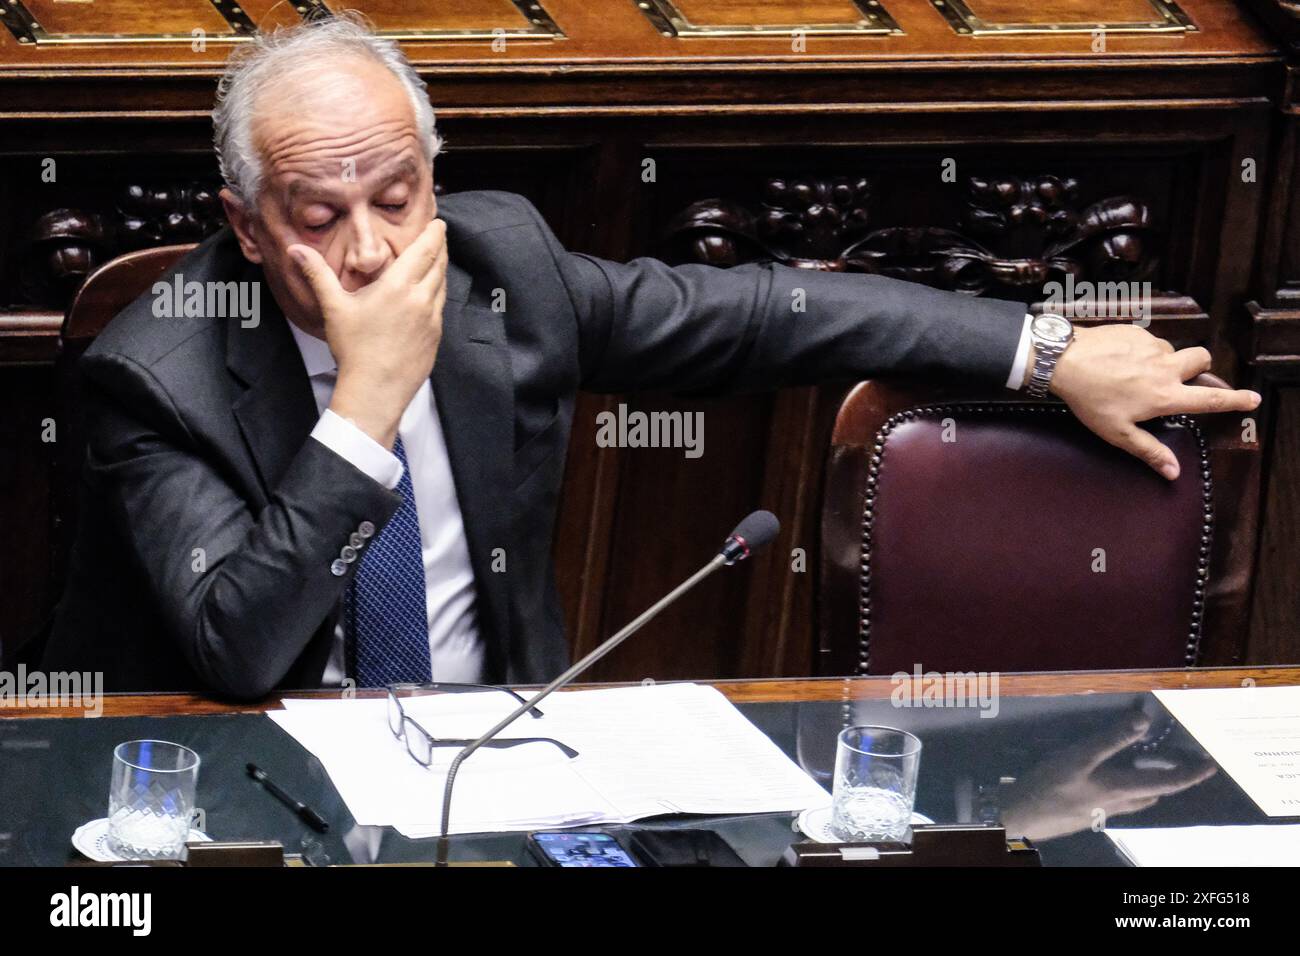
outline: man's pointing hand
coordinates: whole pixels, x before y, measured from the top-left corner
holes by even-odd
[[[1261,403],[1256,392],[1185,384],[1211,368],[1211,355],[1202,347],[1175,350],[1169,343],[1136,326],[1124,324],[1075,329],[1075,338],[1059,358],[1050,389],[1067,403],[1080,421],[1102,438],[1142,460],[1167,479],[1176,479],[1181,471],[1174,453],[1138,424],[1165,415],[1252,411]]]

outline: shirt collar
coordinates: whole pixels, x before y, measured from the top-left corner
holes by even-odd
[[[337,370],[337,364],[326,342],[299,329],[293,322],[286,319],[303,360],[308,376],[312,377]]]

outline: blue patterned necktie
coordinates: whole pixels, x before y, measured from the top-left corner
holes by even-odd
[[[401,506],[363,551],[347,596],[345,609],[355,658],[354,676],[359,687],[379,687],[391,683],[425,683],[431,681],[431,670],[424,569],[419,525],[413,487],[402,440],[398,437],[393,450],[404,467],[397,489],[402,499]]]

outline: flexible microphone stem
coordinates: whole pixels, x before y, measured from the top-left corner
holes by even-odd
[[[514,721],[528,712],[553,692],[566,684],[609,653],[675,601],[710,574],[729,563],[727,554],[719,553],[704,566],[615,634],[548,684],[542,690],[457,754],[449,766],[443,798],[437,865],[444,866],[447,861],[452,789],[459,766],[472,754]]]

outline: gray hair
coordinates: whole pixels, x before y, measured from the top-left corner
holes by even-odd
[[[325,18],[253,36],[232,54],[218,84],[216,102],[213,112],[214,146],[224,183],[246,204],[255,204],[262,185],[263,174],[261,158],[252,139],[253,107],[259,94],[299,66],[309,63],[329,62],[341,55],[364,56],[387,68],[404,85],[412,104],[421,146],[430,165],[444,144],[435,127],[435,119],[424,82],[395,42],[376,36],[365,16],[350,10]]]

